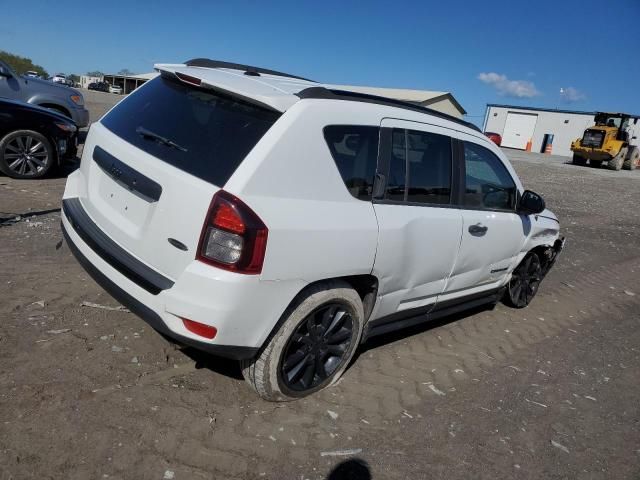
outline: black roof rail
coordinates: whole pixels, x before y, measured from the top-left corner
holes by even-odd
[[[408,102],[384,97],[357,92],[341,90],[330,89],[322,87],[311,87],[300,91],[296,95],[302,99],[326,99],[354,101],[377,104],[396,107],[427,114],[454,122],[480,132],[482,131],[475,125],[454,116]]]
[[[196,58],[184,62],[187,66],[211,68],[223,68],[239,70],[244,70],[245,75],[254,76],[259,76],[261,73],[266,74],[279,76],[314,82],[313,81],[302,77],[263,68],[223,61],[215,60],[204,58]]]

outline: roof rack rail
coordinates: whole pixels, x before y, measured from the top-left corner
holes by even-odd
[[[420,106],[412,103],[380,96],[350,91],[331,89],[323,87],[311,87],[300,91],[296,95],[302,99],[326,99],[354,101],[392,106],[427,114],[454,122],[480,132],[482,131],[475,125],[469,122],[460,119],[451,115],[434,110],[427,107]]]
[[[187,66],[211,68],[225,68],[239,70],[244,70],[246,76],[258,76],[263,73],[264,74],[280,76],[313,82],[314,81],[302,77],[263,68],[241,64],[204,58],[196,58],[184,62]]]

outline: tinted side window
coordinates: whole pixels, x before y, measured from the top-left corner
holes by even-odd
[[[449,204],[451,196],[451,168],[452,164],[451,141],[449,137],[427,132],[407,131],[407,152],[408,158],[409,180],[407,200],[411,202],[434,204]]]
[[[232,97],[225,96],[209,90],[195,88],[158,76],[127,97],[109,112],[101,121],[106,128],[131,144],[162,161],[199,178],[219,186],[223,186],[243,160],[279,117],[279,113],[260,108]],[[176,143],[181,148],[173,148],[144,136],[140,132],[140,127]]]
[[[379,127],[340,125],[335,126],[328,126],[324,128],[324,135],[332,156],[347,188],[354,197],[363,200],[371,200],[378,155]]]
[[[387,180],[387,185],[384,199],[400,201],[405,201],[406,185],[406,131],[404,130],[394,129],[392,133],[392,142],[391,157],[389,160],[389,172]]]
[[[480,208],[512,210],[515,208],[517,191],[514,181],[500,159],[487,149],[474,143],[464,142],[466,176],[464,202],[465,206]]]

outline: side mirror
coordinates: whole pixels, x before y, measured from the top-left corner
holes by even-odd
[[[538,194],[530,190],[526,190],[522,195],[518,203],[517,212],[527,215],[534,214],[538,214],[545,210],[546,207],[544,199]]]
[[[12,77],[13,75],[9,69],[4,65],[0,64],[0,77]]]

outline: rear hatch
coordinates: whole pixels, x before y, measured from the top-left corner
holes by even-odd
[[[224,185],[242,161],[281,114],[245,102],[239,98],[185,84],[174,78],[160,76],[150,81],[117,105],[100,122],[91,127],[84,149],[81,168],[86,194],[80,199],[84,209],[101,230],[124,249],[155,270],[175,280],[194,258],[203,224],[214,193]]]

